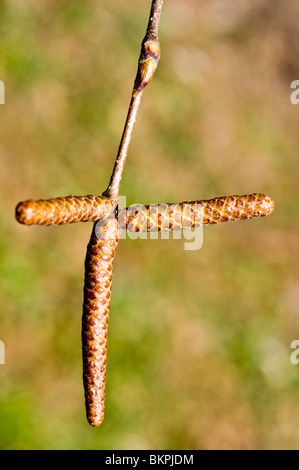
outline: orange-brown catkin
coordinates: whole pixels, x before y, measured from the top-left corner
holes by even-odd
[[[83,374],[83,380],[85,392],[85,398],[87,418],[89,423],[93,426],[99,426],[104,419],[105,399],[106,363],[107,357],[107,338],[113,262],[115,251],[118,241],[118,223],[116,219],[109,219],[95,224],[91,238],[87,248],[87,254],[85,264],[85,274],[84,297],[82,325]]]
[[[136,232],[172,230],[177,230],[189,227],[196,227],[201,225],[212,224],[229,221],[266,216],[270,214],[274,208],[274,203],[269,196],[262,194],[253,194],[242,196],[231,196],[215,198],[210,200],[206,200],[189,202],[184,202],[177,204],[165,204],[141,206],[134,206],[121,210],[118,215],[120,229]]]
[[[16,208],[16,219],[21,223],[27,225],[56,225],[79,222],[96,221],[107,218],[112,210],[112,206],[109,200],[103,197],[97,196],[91,196],[72,196],[62,197],[45,200],[30,200],[19,203]]]

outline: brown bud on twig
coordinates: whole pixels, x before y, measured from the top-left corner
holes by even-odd
[[[274,208],[274,203],[269,196],[262,194],[251,194],[253,195],[220,197],[209,200],[196,201],[190,202],[184,202],[177,204],[165,204],[141,206],[134,206],[121,210],[118,215],[118,221],[121,229],[133,232],[159,231],[168,230],[177,230],[189,227],[195,227],[203,225],[257,217],[262,217],[270,214]]]
[[[99,222],[94,226],[94,230],[87,248],[87,254],[85,264],[85,274],[84,297],[82,325],[83,369],[83,380],[85,392],[85,398],[87,418],[89,423],[93,426],[99,426],[104,419],[105,399],[106,366],[107,354],[107,338],[110,300],[112,276],[112,267],[116,248],[118,241],[118,224],[116,219],[109,219],[106,221]]]
[[[158,39],[147,39],[142,45],[141,54],[139,60],[137,75],[135,80],[134,87],[134,93],[140,93],[153,77],[154,74],[157,68],[160,56],[160,45]]]
[[[16,219],[21,223],[27,225],[56,225],[79,222],[96,221],[108,218],[112,209],[112,204],[107,198],[98,196],[68,196],[44,200],[30,200],[19,203],[16,209]]]

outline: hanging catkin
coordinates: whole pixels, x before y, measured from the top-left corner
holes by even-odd
[[[104,419],[105,399],[106,365],[107,355],[107,339],[113,263],[115,251],[118,241],[118,223],[116,219],[108,219],[107,221],[96,223],[87,248],[87,253],[85,263],[85,273],[84,296],[82,324],[83,377],[85,393],[86,410],[88,422],[93,426],[99,426]]]

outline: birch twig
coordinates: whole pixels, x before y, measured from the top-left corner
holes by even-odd
[[[114,167],[108,187],[102,196],[109,198],[112,204],[115,209],[118,203],[121,180],[136,119],[143,91],[145,87],[151,80],[156,70],[160,56],[160,45],[158,39],[158,31],[163,0],[153,0],[146,34],[142,42],[141,52],[138,63],[138,67],[126,121]]]

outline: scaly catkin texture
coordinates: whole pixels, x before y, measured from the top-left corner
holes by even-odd
[[[19,203],[16,209],[16,219],[21,223],[27,225],[56,225],[79,222],[96,221],[107,218],[112,210],[112,205],[108,199],[100,196],[91,196],[72,196],[62,197],[45,200],[30,200]]]
[[[84,297],[82,325],[83,376],[85,395],[86,410],[88,422],[93,426],[99,426],[104,419],[105,399],[106,366],[107,354],[107,337],[111,289],[113,260],[118,241],[118,223],[116,219],[109,219],[94,225],[94,229],[89,243],[87,249],[87,253],[85,263],[85,274]]]
[[[231,196],[215,198],[210,200],[206,200],[189,202],[184,202],[177,204],[162,204],[130,207],[119,211],[118,218],[120,229],[136,232],[174,230],[203,225],[264,216],[268,215],[274,210],[274,203],[269,196],[262,194],[253,194],[242,196]]]

